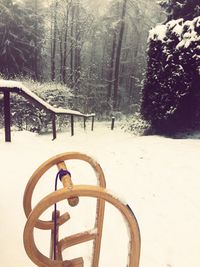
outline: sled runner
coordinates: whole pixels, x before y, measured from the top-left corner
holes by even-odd
[[[107,192],[104,174],[99,164],[92,158],[87,155],[75,152],[66,153],[60,154],[44,162],[32,175],[25,189],[23,205],[27,220],[24,230],[24,246],[27,254],[32,261],[39,267],[84,267],[84,262],[83,257],[65,260],[63,257],[62,252],[66,249],[72,246],[89,241],[93,241],[92,267],[99,267],[99,262],[104,216],[105,203],[108,202],[119,210],[127,222],[130,234],[130,243],[128,255],[128,267],[139,267],[140,247],[140,236],[138,223],[130,207],[125,204],[111,194]],[[67,212],[61,215],[57,208],[57,203],[67,199],[68,203],[72,208],[78,205],[80,197],[89,197],[97,199],[96,206],[96,215],[94,229],[84,232],[77,233],[59,240],[59,227],[65,223],[70,219],[70,214]],[[72,159],[81,160],[90,164],[96,174],[98,185],[75,185],[72,183],[71,174],[68,169],[65,162]],[[56,177],[55,188],[55,192],[53,192],[44,197],[35,207],[32,207],[32,198],[34,190],[38,182],[44,173],[54,165],[56,165],[58,169],[58,173]],[[34,235],[34,228],[37,228],[51,231],[50,257],[49,258],[41,253],[35,244]],[[51,220],[47,221],[39,219],[42,214],[54,204],[54,209]],[[57,190],[57,183],[59,177],[63,185],[63,188]]]

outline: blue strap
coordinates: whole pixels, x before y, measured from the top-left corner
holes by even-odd
[[[54,254],[53,252],[54,256],[54,260],[56,260],[56,235],[57,219],[56,215],[57,211],[57,203],[55,203],[54,206],[54,229],[53,246]],[[55,191],[57,191],[58,178],[59,178],[61,182],[63,176],[68,175],[71,177],[71,173],[67,170],[60,169],[62,170],[59,170],[56,176],[55,181]]]

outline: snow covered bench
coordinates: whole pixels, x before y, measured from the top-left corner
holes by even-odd
[[[60,108],[56,108],[51,105],[39,97],[21,83],[20,82],[4,80],[0,80],[0,90],[4,95],[4,114],[5,136],[5,141],[10,143],[11,139],[11,123],[10,102],[10,93],[16,93],[24,97],[37,106],[51,113],[52,117],[52,119],[53,141],[56,137],[56,115],[67,115],[71,116],[71,134],[73,137],[74,133],[74,116],[83,117],[84,121],[84,129],[86,126],[86,119],[91,117],[92,119],[92,125],[91,130],[93,130],[94,124],[94,119],[95,115],[94,113],[90,114],[84,114],[78,111],[69,109]]]

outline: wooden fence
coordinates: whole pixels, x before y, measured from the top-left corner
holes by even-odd
[[[38,107],[44,109],[49,112],[51,113],[52,123],[52,129],[53,139],[51,140],[55,140],[57,135],[56,126],[56,116],[63,115],[70,116],[71,132],[71,136],[75,135],[74,134],[74,117],[83,117],[84,129],[86,128],[86,120],[89,118],[93,119],[92,120],[91,129],[93,132],[94,126],[94,121],[95,115],[94,113],[90,114],[84,114],[78,111],[69,109],[60,108],[56,108],[52,106],[39,97],[37,95],[27,88],[21,83],[13,81],[0,80],[0,92],[2,92],[4,96],[4,121],[5,137],[5,141],[7,142],[11,142],[11,119],[10,98],[10,94],[12,93],[16,93],[24,97],[32,103]]]

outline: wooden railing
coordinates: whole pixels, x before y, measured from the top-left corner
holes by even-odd
[[[11,139],[11,119],[10,98],[10,94],[12,93],[16,93],[24,97],[32,103],[38,107],[44,109],[49,112],[51,113],[52,123],[52,127],[53,139],[51,140],[55,140],[57,135],[56,124],[56,116],[63,115],[65,115],[70,116],[71,132],[71,136],[75,135],[74,134],[74,118],[75,116],[84,118],[83,119],[84,127],[85,130],[86,126],[86,120],[91,117],[92,121],[91,129],[93,132],[94,126],[94,121],[95,115],[94,113],[90,114],[84,114],[78,111],[69,109],[60,108],[56,108],[52,106],[23,85],[22,83],[13,81],[0,80],[0,90],[4,95],[4,119],[5,137],[5,141],[10,143]]]

